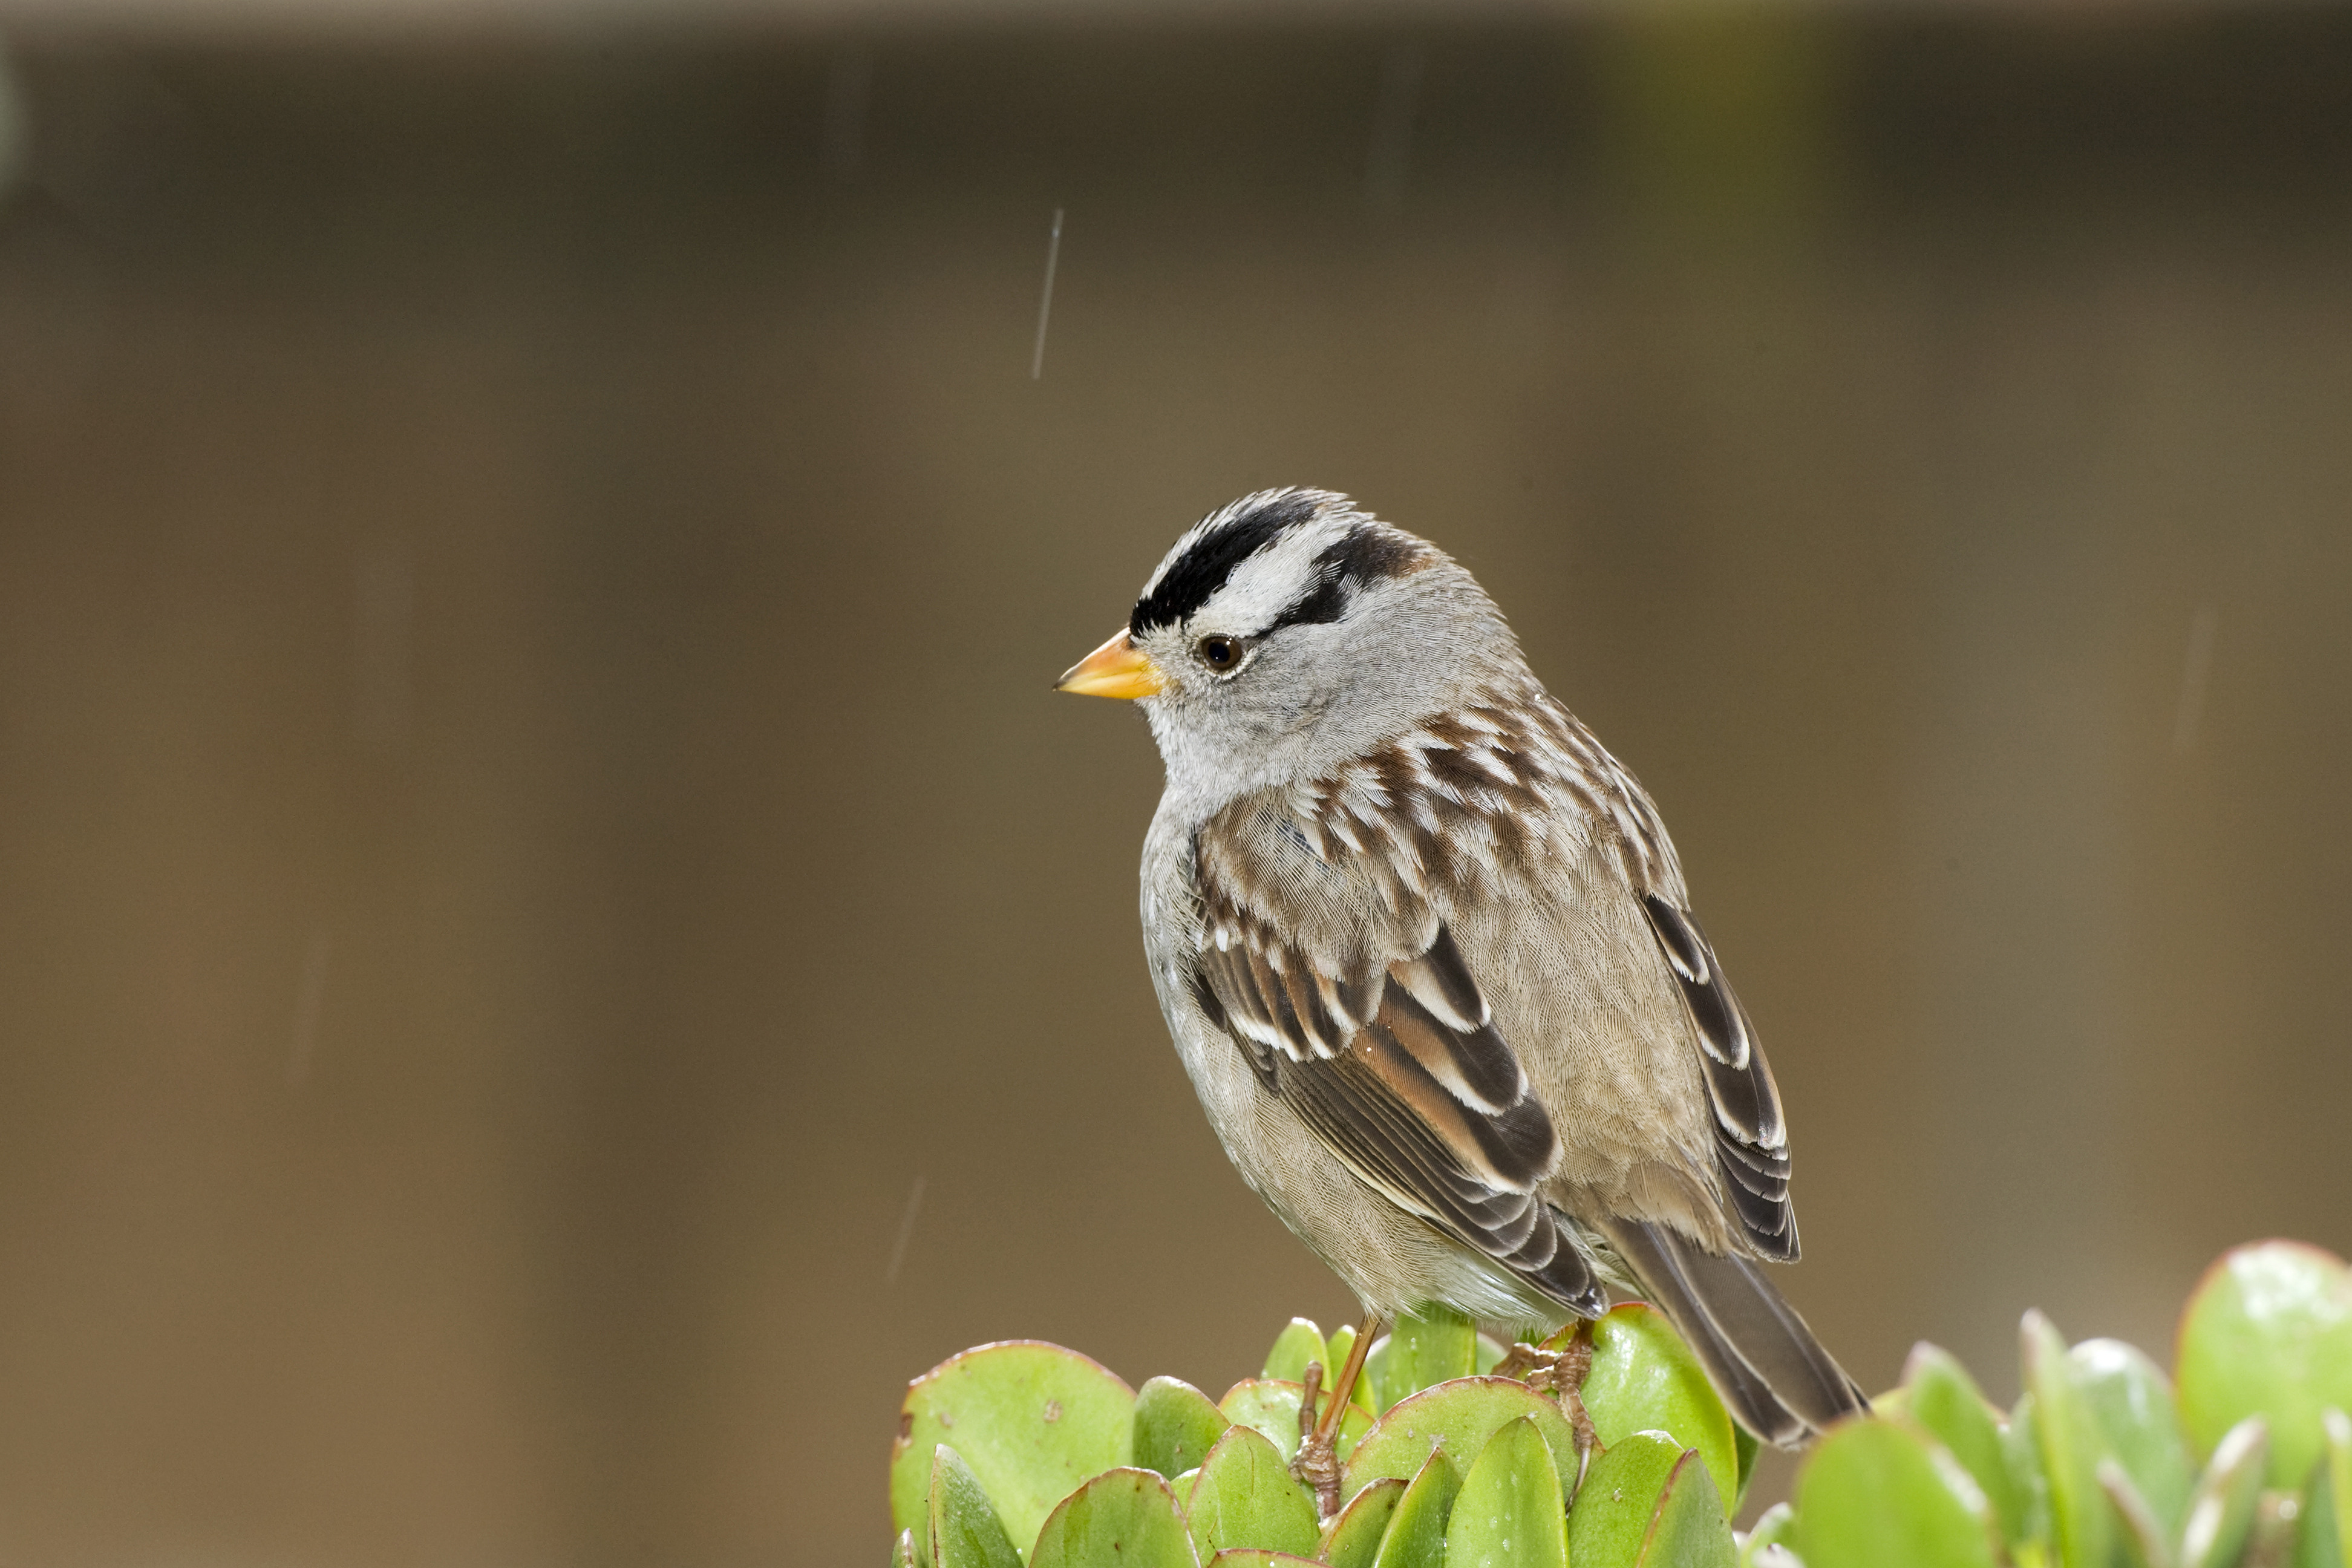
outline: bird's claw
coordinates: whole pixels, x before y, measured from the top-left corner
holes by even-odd
[[[1294,1477],[1312,1490],[1316,1498],[1318,1520],[1327,1521],[1339,1512],[1340,1502],[1341,1471],[1337,1458],[1335,1436],[1328,1434],[1309,1434],[1303,1441],[1290,1468]]]
[[[1323,1371],[1319,1363],[1310,1362],[1305,1369],[1299,1422],[1300,1445],[1289,1468],[1292,1475],[1314,1492],[1319,1519],[1327,1521],[1338,1512],[1339,1505],[1340,1472],[1336,1452],[1336,1430],[1326,1430],[1326,1424],[1318,1420],[1318,1402]]]
[[[1493,1374],[1521,1379],[1531,1389],[1552,1396],[1570,1420],[1579,1464],[1580,1479],[1597,1442],[1597,1433],[1580,1397],[1580,1389],[1591,1368],[1595,1348],[1587,1325],[1582,1325],[1563,1351],[1550,1351],[1521,1342],[1515,1344],[1495,1369]]]

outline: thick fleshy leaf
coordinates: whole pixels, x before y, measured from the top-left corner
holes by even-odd
[[[1633,1432],[1655,1430],[1670,1434],[1681,1447],[1697,1448],[1725,1500],[1739,1496],[1740,1476],[1733,1423],[1696,1358],[1664,1315],[1643,1303],[1628,1301],[1589,1325],[1594,1356],[1580,1394],[1601,1445],[1609,1447]],[[1549,1343],[1560,1349],[1573,1326]]]
[[[1181,1509],[1188,1507],[1192,1492],[1199,1474],[1198,1467],[1170,1479],[1170,1488]]]
[[[928,1514],[930,1561],[938,1568],[1018,1568],[1020,1558],[980,1482],[955,1449],[944,1444],[936,1447]]]
[[[1577,1466],[1573,1431],[1556,1403],[1514,1379],[1486,1377],[1458,1379],[1415,1394],[1388,1411],[1355,1447],[1347,1466],[1345,1486],[1349,1492],[1382,1476],[1413,1478],[1433,1450],[1443,1450],[1462,1473],[1502,1427],[1521,1417],[1531,1419],[1551,1452],[1564,1496],[1574,1489]]]
[[[1915,1347],[1906,1365],[1904,1379],[1905,1405],[1910,1417],[1940,1442],[1969,1472],[1987,1497],[2007,1542],[2023,1541],[2027,1526],[2026,1507],[1996,1413],[1965,1367],[1949,1352],[1923,1342]]]
[[[2222,1437],[2193,1492],[2180,1536],[2179,1568],[2228,1568],[2239,1561],[2253,1525],[2268,1463],[2268,1432],[2263,1416],[2249,1416]]]
[[[1332,1364],[1319,1325],[1302,1318],[1294,1318],[1277,1337],[1267,1356],[1260,1376],[1269,1380],[1302,1382],[1308,1363],[1322,1364],[1326,1380],[1337,1376],[1339,1368]]]
[[[1232,1424],[1202,1392],[1180,1380],[1164,1376],[1149,1379],[1135,1398],[1131,1461],[1170,1479],[1200,1466],[1212,1446]]]
[[[2098,1459],[2095,1477],[2112,1507],[2111,1533],[2122,1568],[2177,1568],[2171,1540],[2122,1465],[2110,1454]]]
[[[2000,1559],[1989,1506],[1967,1471],[1924,1435],[1881,1418],[1844,1422],[1819,1441],[1798,1477],[1793,1545],[1808,1568],[1993,1568]],[[2105,1554],[2087,1561],[2105,1568]]]
[[[914,1531],[910,1529],[902,1531],[892,1545],[890,1561],[891,1568],[920,1568],[921,1560],[916,1547]]]
[[[1028,1561],[1028,1568],[1098,1568],[1114,1563],[1121,1568],[1197,1568],[1197,1560],[1168,1485],[1154,1471],[1118,1467],[1090,1479],[1062,1500],[1046,1517]]]
[[[2308,1480],[2324,1446],[2320,1412],[2327,1406],[2352,1410],[2352,1269],[2331,1253],[2296,1242],[2273,1241],[2233,1249],[2210,1268],[2191,1298],[2181,1324],[2177,1367],[2179,1407],[2187,1430],[2200,1452],[2210,1452],[2228,1430],[2249,1415],[2261,1414],[2268,1420],[2271,1447],[2268,1479],[2271,1487],[2301,1488]]]
[[[1245,1426],[1234,1426],[1220,1437],[1201,1467],[1184,1510],[1195,1553],[1204,1560],[1227,1548],[1257,1548],[1307,1553],[1314,1550],[1319,1535],[1316,1507],[1310,1496],[1289,1473],[1286,1458],[1268,1439]]]
[[[1687,1450],[1665,1433],[1645,1432],[1628,1435],[1593,1458],[1576,1497],[1569,1529],[1570,1560],[1575,1568],[1635,1568],[1667,1480]]]
[[[1442,1448],[1433,1452],[1408,1486],[1391,1515],[1374,1562],[1374,1568],[1433,1568],[1443,1562],[1447,1525],[1461,1483],[1461,1474]]]
[[[1285,1552],[1258,1549],[1240,1548],[1218,1552],[1211,1562],[1213,1568],[1318,1568],[1313,1560]]]
[[[1506,1425],[1490,1439],[1466,1473],[1447,1525],[1444,1561],[1447,1568],[1568,1568],[1569,1553],[1562,1483],[1544,1439],[1533,1421],[1522,1416]]]
[[[1696,1450],[1685,1450],[1668,1477],[1637,1561],[1638,1568],[1738,1568],[1738,1544],[1712,1479]]]
[[[1793,1507],[1786,1501],[1773,1505],[1759,1516],[1741,1546],[1739,1568],[1757,1568],[1768,1548],[1780,1547],[1786,1555],[1793,1556],[1787,1544],[1793,1535],[1795,1517]]]
[[[1342,1327],[1333,1331],[1328,1342],[1327,1382],[1339,1376],[1353,1350],[1358,1331],[1353,1325]],[[1381,1407],[1371,1357],[1381,1353],[1378,1346],[1368,1355],[1367,1363],[1359,1373],[1354,1393],[1354,1401],[1370,1415],[1377,1415]]]
[[[1253,1378],[1234,1385],[1218,1404],[1218,1411],[1229,1423],[1249,1427],[1267,1438],[1282,1452],[1286,1462],[1296,1456],[1300,1441],[1298,1424],[1304,1392],[1302,1384]],[[1362,1408],[1351,1405],[1343,1414],[1334,1446],[1343,1463],[1373,1424]]]
[[[1734,1421],[1732,1425],[1736,1460],[1738,1472],[1738,1489],[1730,1511],[1735,1514],[1745,1502],[1748,1489],[1753,1480],[1761,1447],[1760,1440]]]
[[[2352,1568],[2352,1419],[2332,1406],[2322,1413],[2323,1451],[2300,1503],[2301,1526],[2295,1568]]]
[[[1391,1327],[1382,1369],[1384,1405],[1391,1405],[1438,1383],[1474,1375],[1477,1336],[1473,1321],[1447,1308],[1433,1305],[1418,1313],[1401,1317]]]
[[[2048,1488],[2053,1538],[2062,1563],[2104,1568],[2116,1546],[2118,1522],[2106,1490],[2097,1478],[2098,1462],[2108,1455],[2105,1435],[2076,1384],[2062,1336],[2040,1311],[2027,1311],[2021,1326],[2021,1359],[2024,1382],[2034,1401],[2033,1424]]]
[[[1382,1413],[1396,1401],[1389,1394],[1390,1385],[1387,1369],[1392,1342],[1392,1335],[1381,1334],[1368,1352],[1362,1377],[1370,1384],[1373,1396],[1368,1406],[1375,1415]]]
[[[2014,1488],[2022,1501],[2024,1526],[2019,1541],[2034,1543],[2038,1549],[2048,1549],[2055,1541],[2049,1487],[2042,1453],[2033,1398],[2030,1388],[2021,1394],[2011,1411],[2001,1438]]]
[[[2086,1341],[2068,1352],[2068,1369],[2112,1456],[2129,1478],[2166,1540],[2177,1541],[2195,1481],[2195,1470],[2168,1381],[2152,1361],[2136,1348],[2114,1339]]]
[[[1322,1531],[1314,1556],[1331,1568],[1372,1568],[1379,1546],[1407,1483],[1397,1478],[1381,1478],[1358,1491]]]
[[[1051,1509],[1089,1476],[1129,1462],[1134,1393],[1110,1372],[1078,1353],[1040,1342],[1007,1342],[963,1352],[911,1383],[906,1394],[891,1462],[890,1494],[893,1528],[919,1527],[926,1518],[934,1449],[941,1442],[953,1447],[974,1472],[1013,1541],[1032,1540]]]

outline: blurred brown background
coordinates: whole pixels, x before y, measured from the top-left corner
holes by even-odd
[[[2352,20],[2336,7],[1536,15],[787,22],[338,33],[85,24],[51,6],[8,32],[15,180],[0,229],[0,1562],[65,1564],[739,1564],[879,1560],[885,1456],[903,1382],[966,1344],[1034,1335],[1222,1391],[1296,1310],[1336,1324],[1352,1304],[1228,1172],[1168,1047],[1139,959],[1133,876],[1159,765],[1132,712],[1048,694],[1051,677],[1109,630],[1174,532],[1235,493],[1284,481],[1337,486],[1458,552],[1501,598],[1543,673],[1656,794],[1792,1105],[1808,1257],[1790,1289],[1867,1386],[1887,1385],[1916,1337],[1958,1349],[2006,1398],[2021,1310],[2165,1350],[2175,1303],[2225,1244],[2278,1232],[2349,1249],[2352,909]],[[1049,225],[1066,213],[1042,378],[1030,376]]]

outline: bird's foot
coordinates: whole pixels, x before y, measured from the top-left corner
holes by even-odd
[[[1337,1423],[1318,1420],[1318,1401],[1322,1374],[1320,1363],[1310,1362],[1306,1369],[1299,1420],[1300,1443],[1289,1468],[1292,1475],[1314,1492],[1319,1519],[1328,1520],[1337,1513],[1339,1506],[1340,1469],[1336,1452]],[[1333,1395],[1334,1406],[1342,1402],[1337,1390]]]
[[[1578,1458],[1580,1479],[1597,1444],[1597,1433],[1580,1394],[1591,1368],[1595,1350],[1588,1323],[1580,1323],[1566,1348],[1556,1352],[1517,1343],[1496,1369],[1498,1375],[1521,1376],[1529,1388],[1552,1395],[1571,1424]],[[1505,1371],[1520,1362],[1526,1371]]]
[[[1522,1342],[1514,1343],[1505,1356],[1490,1372],[1488,1375],[1526,1381],[1532,1387],[1542,1387],[1538,1379],[1545,1376],[1561,1360],[1561,1352],[1550,1351]]]
[[[1350,1352],[1332,1386],[1331,1396],[1318,1415],[1318,1397],[1324,1373],[1320,1363],[1309,1362],[1303,1377],[1299,1447],[1291,1466],[1291,1473],[1314,1491],[1319,1518],[1328,1521],[1338,1514],[1341,1504],[1341,1469],[1337,1450],[1341,1426],[1380,1326],[1379,1317],[1368,1315],[1359,1325]]]

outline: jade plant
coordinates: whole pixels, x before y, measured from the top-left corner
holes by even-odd
[[[2021,1332],[2022,1395],[2003,1412],[1951,1354],[1923,1343],[1871,1414],[1839,1424],[1807,1452],[1793,1493],[1741,1533],[1732,1527],[1757,1457],[1663,1315],[1631,1302],[1534,1346],[1502,1347],[1445,1311],[1404,1319],[1370,1353],[1338,1428],[1344,1504],[1327,1519],[1290,1468],[1326,1368],[1345,1365],[1353,1338],[1297,1319],[1279,1333],[1261,1372],[1215,1400],[1180,1380],[1154,1376],[1138,1391],[1079,1353],[1034,1341],[985,1345],[951,1358],[908,1386],[889,1473],[897,1568],[1241,1568],[1311,1563],[1348,1568],[2352,1568],[2352,1267],[2314,1247],[2271,1241],[2231,1251],[2205,1275],[2182,1316],[2171,1380],[2142,1352],[2110,1339],[2069,1344],[2042,1315],[2028,1313]]]

